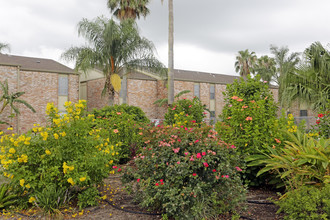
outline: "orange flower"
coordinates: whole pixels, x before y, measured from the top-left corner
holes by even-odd
[[[253,100],[249,102],[254,103],[255,103],[255,100]]]
[[[252,117],[249,117],[249,116],[244,120],[248,121],[252,121]]]
[[[240,102],[244,100],[240,98],[236,100]]]
[[[280,140],[275,138],[275,140],[277,143],[281,143],[281,141]]]
[[[248,108],[248,106],[244,105],[241,107],[244,109]]]
[[[234,97],[230,97],[233,99],[235,99],[233,100],[240,98],[236,96],[232,96]]]
[[[119,132],[118,129],[114,129],[113,131],[114,133],[118,133]]]

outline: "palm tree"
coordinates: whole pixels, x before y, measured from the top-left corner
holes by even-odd
[[[114,88],[111,82],[111,76],[124,70],[129,71],[135,69],[143,69],[148,71],[159,72],[163,70],[164,66],[154,57],[154,45],[148,40],[140,36],[136,23],[132,20],[125,20],[118,24],[112,19],[108,19],[104,17],[99,17],[91,21],[84,19],[78,23],[78,34],[84,37],[88,41],[89,45],[80,47],[72,47],[62,54],[62,57],[68,60],[76,60],[75,68],[84,72],[94,68],[102,70],[106,80],[102,94],[109,94],[109,104],[112,105],[114,98]]]
[[[239,53],[237,57],[236,55],[235,70],[237,72],[239,72],[240,76],[245,77],[250,74],[253,69],[257,59],[257,58],[254,51],[250,53],[247,48],[245,51],[241,51],[237,52]]]
[[[0,114],[3,113],[3,112],[7,106],[9,106],[11,110],[10,109],[11,114],[10,117],[14,117],[13,110],[16,115],[18,115],[20,114],[19,108],[14,105],[16,103],[25,105],[28,108],[33,112],[35,113],[36,112],[34,108],[24,100],[18,99],[21,96],[25,94],[25,92],[23,92],[9,93],[9,89],[7,80],[5,80],[3,84],[0,80],[0,87],[2,95],[0,97],[0,103],[2,103],[2,105],[0,109]],[[1,121],[0,120],[0,124],[6,123]]]
[[[275,74],[276,70],[275,64],[275,59],[265,55],[266,56],[261,56],[261,57],[257,59],[257,62],[255,66],[254,71],[259,74],[260,74],[262,80],[267,81],[268,85],[269,84]]]
[[[8,49],[6,50],[10,51],[10,45],[5,43],[0,43],[0,55],[1,53],[4,49]]]
[[[146,17],[150,12],[148,8],[146,6],[149,2],[149,0],[107,0],[107,5],[111,12],[113,12],[114,16],[118,18],[120,20],[124,20],[129,18],[133,19],[140,18],[140,14],[144,17]]]
[[[305,62],[299,66],[298,70],[297,70],[286,75],[286,76],[283,80],[283,86],[282,103],[288,107],[292,102],[296,100],[309,104],[314,110],[318,110],[325,109],[327,103],[330,98],[330,53],[327,49],[323,47],[321,43],[315,42],[308,48],[304,52]]]

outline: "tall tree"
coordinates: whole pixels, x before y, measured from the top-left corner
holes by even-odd
[[[116,17],[120,20],[124,20],[129,18],[133,19],[140,18],[140,16],[146,17],[150,12],[148,8],[146,7],[149,2],[149,0],[107,0],[107,5],[110,10],[114,15]]]
[[[250,53],[247,48],[245,51],[241,51],[237,52],[240,53],[236,56],[235,69],[236,72],[239,72],[240,76],[245,77],[250,74],[253,69],[257,59],[257,58],[254,51]]]
[[[0,43],[0,53],[1,55],[2,51],[6,49],[6,50],[10,51],[10,45],[5,43]]]
[[[76,60],[76,69],[85,72],[93,68],[98,68],[103,71],[106,80],[102,94],[109,94],[109,104],[112,105],[113,103],[115,91],[111,81],[111,77],[114,73],[118,73],[125,69],[127,71],[135,69],[142,69],[157,72],[162,71],[163,65],[154,57],[154,45],[148,40],[140,36],[136,23],[132,20],[125,20],[117,24],[114,20],[103,17],[99,17],[93,20],[84,19],[78,23],[78,34],[86,39],[89,45],[80,47],[72,47],[62,54],[62,57],[68,60]]]
[[[272,79],[275,74],[276,70],[275,64],[275,59],[266,55],[264,56],[260,56],[262,57],[258,58],[255,66],[254,71],[255,72],[261,76],[261,79],[268,82],[268,85],[272,80]]]
[[[304,52],[304,61],[297,70],[286,75],[283,79],[283,86],[282,103],[288,107],[292,102],[296,100],[309,104],[315,110],[319,110],[326,107],[328,100],[330,100],[330,54],[328,50],[324,48],[320,42],[315,42],[308,48]]]

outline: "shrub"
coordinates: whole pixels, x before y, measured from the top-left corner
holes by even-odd
[[[228,84],[226,90],[224,93],[226,106],[225,105],[221,115],[219,116],[223,121],[216,124],[216,130],[219,134],[221,139],[236,146],[238,151],[242,156],[247,157],[247,156],[267,152],[267,146],[281,147],[282,138],[278,131],[281,127],[285,126],[281,121],[277,119],[277,107],[274,101],[273,96],[267,84],[260,81],[260,77],[257,76],[255,79],[248,77],[246,81],[242,78],[239,80],[235,80],[233,84]],[[250,167],[246,170],[245,177],[250,181],[250,185],[259,185],[264,182],[264,178],[260,179],[256,179],[256,174],[259,168],[254,167]]]
[[[287,215],[283,218],[285,219],[328,219],[330,216],[330,197],[329,199],[330,191],[330,184],[326,184],[326,187],[320,188],[309,186],[304,186],[298,189],[289,192],[280,200],[275,203],[280,207],[277,213],[283,212]]]
[[[120,162],[123,163],[127,162],[130,158],[134,157],[139,150],[142,144],[142,138],[141,131],[144,126],[147,119],[143,121],[142,113],[138,118],[136,115],[128,113],[128,110],[139,112],[139,111],[135,109],[140,109],[137,107],[130,107],[127,105],[121,105],[123,106],[108,107],[108,106],[100,110],[94,110],[96,122],[96,126],[103,129],[109,131],[109,138],[116,143],[121,143],[119,154]],[[123,111],[117,111],[115,110],[125,110]],[[143,114],[142,110],[140,110]],[[138,121],[135,120],[138,119]]]
[[[314,134],[315,137],[320,136],[319,135],[325,138],[330,138],[330,110],[329,112],[330,106],[330,100],[329,102],[327,105],[327,106],[326,110],[322,111],[319,112],[316,120],[316,124],[314,127],[313,132],[309,133],[311,134],[309,135]]]
[[[142,109],[138,107],[125,104],[123,104],[119,105],[107,106],[103,108],[98,110],[96,109],[93,110],[93,114],[97,117],[105,118],[109,118],[109,116],[112,116],[114,112],[115,113],[119,112],[124,113],[124,112],[132,116],[134,121],[140,123],[149,123],[150,121],[146,116]]]
[[[99,183],[113,171],[111,165],[117,158],[116,143],[112,142],[107,136],[109,132],[94,127],[95,120],[93,115],[84,117],[85,102],[80,100],[78,104],[66,103],[66,109],[68,113],[60,116],[53,104],[48,104],[46,111],[52,122],[51,127],[39,127],[37,124],[28,134],[18,135],[3,135],[0,139],[1,150],[0,155],[1,163],[3,167],[2,174],[10,179],[13,186],[16,187],[17,191],[31,202],[36,201],[36,195],[41,192],[50,185],[58,192],[70,190],[74,186],[79,188]]]
[[[80,193],[79,192],[78,199],[78,206],[80,210],[89,206],[94,206],[98,205],[99,199],[100,199],[99,194],[99,192],[97,188],[95,187],[90,187]]]
[[[168,125],[181,126],[189,127],[194,124],[199,124],[203,121],[204,115],[205,107],[201,102],[198,97],[194,97],[193,100],[186,99],[182,99],[177,101],[173,103],[171,107],[169,107],[167,112],[164,117],[165,119],[164,123]]]
[[[141,153],[135,159],[136,167],[127,171],[124,176],[124,182],[129,183],[127,187],[135,192],[136,199],[140,202],[142,206],[165,211],[168,217],[173,217],[179,219],[200,219],[218,215],[220,213],[232,210],[243,200],[244,194],[244,189],[238,174],[241,170],[239,160],[234,149],[217,138],[215,132],[208,126],[189,128],[185,127],[161,126],[157,126],[144,131],[146,147],[143,148]],[[137,183],[137,187],[131,187]]]

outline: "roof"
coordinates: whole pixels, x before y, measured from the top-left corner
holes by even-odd
[[[28,57],[11,55],[4,54],[0,54],[0,65],[19,66],[21,70],[29,71],[46,72],[62,73],[69,74],[77,74],[74,70],[60,63],[50,59]]]
[[[239,79],[239,76],[226,75],[222,74],[208,73],[204,72],[192,71],[184,70],[174,69],[174,80],[181,81],[200,82],[208,83],[221,84],[229,84],[233,83],[235,79]]]

